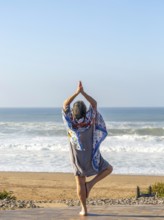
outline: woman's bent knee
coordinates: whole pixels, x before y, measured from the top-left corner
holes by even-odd
[[[113,168],[110,164],[107,169],[110,175],[112,173],[113,169]]]

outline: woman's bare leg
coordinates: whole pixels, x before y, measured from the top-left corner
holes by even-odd
[[[77,187],[77,194],[81,204],[82,209],[80,213],[78,214],[83,215],[87,215],[86,199],[86,187],[85,182],[86,178],[85,177],[75,176]]]
[[[92,179],[91,181],[87,182],[86,183],[86,189],[87,193],[86,198],[88,198],[89,194],[90,191],[95,184],[110,174],[111,174],[112,170],[113,172],[113,167],[110,165],[108,168],[101,172]]]

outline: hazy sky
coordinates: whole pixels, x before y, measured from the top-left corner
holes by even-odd
[[[62,105],[63,100],[73,93],[76,89],[78,80],[82,80],[85,90],[97,100],[99,106],[107,106],[111,107],[116,106],[164,106],[164,0],[158,0],[51,0],[0,0],[0,107],[57,107]]]

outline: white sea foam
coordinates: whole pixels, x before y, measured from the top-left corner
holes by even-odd
[[[154,153],[152,152],[159,153],[164,152],[164,137],[145,136],[131,135],[124,135],[120,136],[108,136],[102,144],[101,149],[102,151],[107,152],[141,152]],[[52,137],[52,136],[48,137],[42,136],[44,137],[38,136],[30,138],[22,136],[15,138],[16,137],[5,138],[1,138],[0,143],[0,150],[8,149],[11,150],[19,150],[19,149],[23,150],[40,151],[45,150],[56,151],[60,152],[61,151],[69,151],[69,148],[68,139],[66,135],[64,136],[57,136]]]
[[[37,171],[58,172],[72,172],[72,167],[70,163],[69,148],[68,140],[65,128],[63,122],[58,118],[62,116],[58,113],[57,120],[53,122],[53,110],[47,112],[43,109],[44,114],[40,114],[36,121],[38,110],[34,109],[34,113],[32,110],[27,110],[28,114],[22,113],[20,109],[13,119],[13,112],[9,116],[5,114],[6,122],[1,115],[0,128],[0,171],[32,171],[39,172]],[[114,168],[114,173],[135,174],[153,174],[164,175],[164,120],[150,121],[136,121],[135,112],[134,117],[135,120],[129,121],[111,121],[107,116],[106,124],[109,135],[101,145],[101,150],[103,157],[112,164]],[[122,116],[122,112],[120,112],[122,119],[128,114]],[[157,118],[157,114],[154,114],[153,118]],[[9,118],[13,120],[7,122],[8,118]],[[51,118],[49,117],[49,113],[51,113]],[[21,114],[21,119],[19,118],[19,114]],[[48,118],[44,119],[46,114]]]
[[[22,137],[16,138],[0,141],[0,155],[1,159],[0,166],[0,170],[5,171],[33,171],[37,172],[41,171],[54,172],[60,171],[61,172],[72,172],[72,167],[70,163],[69,148],[68,140],[66,136],[62,137],[37,137],[29,139]],[[114,167],[114,173],[137,174],[155,174],[164,175],[164,138],[157,142],[158,136],[155,140],[154,137],[145,137],[124,135],[123,137],[117,136],[112,137],[108,136],[102,144],[101,149],[102,154]]]

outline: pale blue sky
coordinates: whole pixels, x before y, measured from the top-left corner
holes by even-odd
[[[0,103],[0,107],[57,107],[62,105],[63,100],[75,91],[78,80],[82,80],[85,90],[97,100],[99,106],[119,107],[126,106],[164,106],[164,0],[85,0],[81,1],[75,0],[0,0]]]

